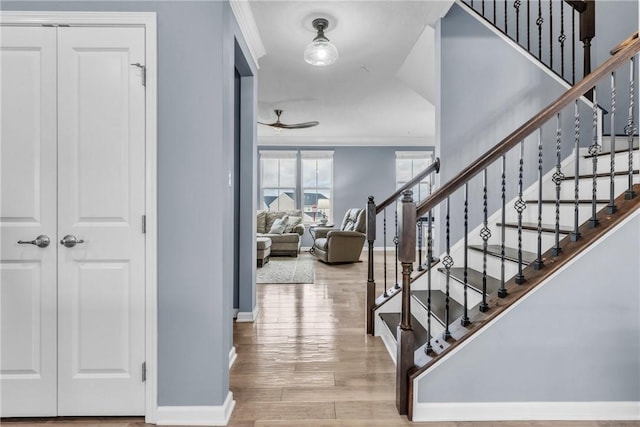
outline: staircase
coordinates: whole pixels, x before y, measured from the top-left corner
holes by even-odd
[[[449,181],[440,186],[416,207],[409,189],[428,176],[438,173],[439,164],[428,169],[378,206],[371,197],[368,204],[369,270],[367,284],[367,332],[382,338],[397,366],[396,405],[400,413],[412,419],[419,382],[430,369],[445,362],[449,356],[464,347],[468,340],[549,280],[556,273],[640,209],[640,163],[636,125],[634,81],[630,93],[616,94],[615,70],[630,67],[632,77],[640,44],[636,34],[612,51],[612,57]],[[402,283],[390,288],[385,283],[383,293],[377,295],[374,268],[375,217],[395,203],[397,207],[396,258],[402,271]],[[615,115],[628,116],[623,135],[602,135],[602,120],[611,120],[611,129],[615,129]],[[444,225],[445,247],[436,255],[433,221],[439,216]],[[469,187],[479,185],[483,194],[481,206],[470,206]],[[587,94],[593,101],[593,114],[586,118],[577,107]],[[597,97],[611,97],[613,108],[605,119],[597,103]],[[536,164],[524,164],[524,150],[533,147],[538,152]],[[571,135],[562,134],[562,119],[574,119],[576,131]],[[426,256],[417,258],[418,271],[412,271],[416,258],[416,243],[424,239]],[[481,210],[483,219],[480,224],[470,224],[469,209]],[[542,126],[557,128],[556,137],[553,141],[543,139]],[[523,188],[524,177],[534,169],[538,180],[528,188]],[[450,222],[452,210],[464,212],[464,224]],[[607,94],[594,90],[596,85],[611,80],[611,90]],[[581,146],[580,133],[593,135],[589,147]],[[518,164],[517,176],[509,175],[507,164]],[[574,149],[570,156],[563,158],[562,151],[568,145]],[[464,236],[460,241],[451,242],[454,231]],[[493,213],[489,206],[501,199],[499,209]],[[426,222],[426,239],[420,238]],[[509,193],[517,195],[507,201]]]

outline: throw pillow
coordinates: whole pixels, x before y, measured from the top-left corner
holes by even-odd
[[[302,217],[296,216],[289,216],[288,219],[284,233],[292,233],[294,229],[298,224],[302,223]]]
[[[269,234],[283,234],[286,228],[288,219],[288,215],[276,220],[273,223],[269,232]]]

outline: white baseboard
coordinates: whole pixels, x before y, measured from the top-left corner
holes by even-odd
[[[229,354],[229,368],[230,370],[232,366],[237,358],[237,355],[235,346],[233,346],[230,351]]]
[[[258,311],[256,306],[251,312],[239,312],[237,313],[236,322],[253,322],[256,320]]]
[[[158,406],[156,424],[159,425],[181,425],[226,426],[228,423],[235,405],[233,398],[233,394],[229,392],[223,404],[219,406]]]
[[[595,420],[640,420],[640,402],[483,402],[461,403],[421,403],[415,402],[414,406],[413,421],[417,422],[424,421],[492,421],[553,420],[558,421]]]

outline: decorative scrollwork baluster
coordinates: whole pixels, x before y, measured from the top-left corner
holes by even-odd
[[[525,278],[522,271],[523,262],[522,261],[522,213],[526,208],[526,204],[522,198],[523,192],[523,178],[524,156],[524,141],[520,141],[519,173],[518,190],[518,198],[516,201],[514,206],[518,214],[518,226],[517,230],[518,240],[518,272],[515,277],[515,281],[517,284],[521,284],[525,282]]]
[[[506,0],[504,2],[504,31],[508,36],[508,1]]]
[[[629,200],[634,198],[637,195],[633,189],[633,144],[634,136],[637,131],[634,120],[635,97],[635,57],[632,57],[630,61],[630,74],[629,107],[629,114],[627,124],[625,128],[625,133],[628,140],[628,188],[625,194],[625,199]]]
[[[560,43],[560,49],[561,71],[561,75],[564,79],[565,66],[565,62],[564,58],[565,54],[564,49],[566,39],[566,35],[564,29],[564,1],[561,1],[560,4],[561,18],[560,23],[561,27],[560,30],[560,34],[558,38],[558,42]]]
[[[552,70],[553,68],[553,1],[549,1],[549,43],[550,51],[549,66]]]
[[[615,158],[616,138],[615,125],[616,103],[616,73],[614,70],[611,74],[611,97],[610,120],[610,192],[609,203],[606,210],[607,214],[612,214],[616,212],[617,208],[615,204]]]
[[[423,233],[423,219],[422,217],[417,219],[416,228],[417,226],[418,238],[418,264],[417,271],[423,271],[424,269],[422,258]]]
[[[489,307],[487,301],[487,266],[488,244],[488,240],[491,236],[491,232],[488,226],[487,183],[487,169],[485,168],[483,172],[483,226],[480,231],[480,235],[483,241],[483,261],[482,284],[482,301],[479,306],[479,310],[482,312],[488,311]]]
[[[598,112],[596,87],[592,88],[593,104],[593,111],[592,134],[592,143],[589,148],[589,153],[592,157],[592,170],[593,174],[592,181],[592,216],[589,221],[592,228],[598,226],[599,222],[597,218],[597,171],[598,155],[603,150],[598,140]]]
[[[470,323],[468,315],[468,183],[465,183],[464,190],[464,258],[463,281],[463,315],[461,321],[461,323],[464,327]]]
[[[538,0],[538,16],[536,20],[536,24],[538,28],[538,59],[542,61],[542,26],[544,22],[544,20],[542,16],[542,11],[541,0]]]
[[[393,241],[395,248],[395,282],[394,289],[397,290],[401,288],[398,278],[398,263],[399,265],[398,252],[399,239],[398,230],[398,211],[397,200],[395,203],[396,208],[395,209],[395,233]]]
[[[537,221],[537,254],[536,259],[533,264],[535,269],[538,270],[544,266],[544,262],[542,258],[542,205],[543,161],[542,129],[538,129],[538,197],[537,206],[538,210]]]
[[[502,206],[501,213],[501,285],[497,295],[501,298],[506,297],[508,293],[505,287],[505,235],[506,209],[506,156],[504,154],[502,158],[501,191]]]
[[[556,170],[553,175],[552,179],[556,187],[555,210],[555,245],[552,251],[553,256],[558,256],[562,250],[560,246],[560,199],[561,185],[562,181],[565,177],[561,170],[561,142],[562,138],[561,117],[561,113],[557,113],[557,120],[556,143]]]
[[[574,161],[575,165],[574,172],[575,173],[574,180],[574,228],[570,235],[571,241],[577,241],[581,236],[579,230],[579,153],[580,131],[580,118],[578,100],[576,100],[574,104],[574,153],[575,158]]]
[[[387,227],[386,210],[386,206],[383,210],[383,274],[384,278],[383,280],[384,292],[383,297],[389,297],[387,281]]]
[[[520,43],[519,42],[520,25],[519,16],[521,4],[521,0],[515,0],[514,3],[513,7],[515,8],[516,14],[516,42]]]
[[[572,12],[571,16],[572,28],[572,84],[575,84],[576,80],[576,72],[575,68],[576,64],[576,37],[575,26],[576,14]]]
[[[497,22],[496,13],[496,0],[493,0],[493,22],[494,26],[495,26]]]
[[[428,339],[425,348],[425,353],[428,354],[432,351],[431,340],[431,321],[432,311],[431,302],[432,280],[431,271],[433,263],[433,247],[432,224],[432,212],[431,209],[428,213],[427,226],[428,227],[427,234],[427,305],[427,310],[428,314],[427,319],[427,335]],[[429,180],[429,194],[431,195],[433,175]]]
[[[451,273],[450,271],[454,264],[454,260],[450,255],[450,200],[447,196],[446,203],[446,254],[443,259],[443,263],[446,272],[445,281],[445,330],[442,337],[446,340],[451,337],[449,326],[449,314],[450,292],[450,277]]]

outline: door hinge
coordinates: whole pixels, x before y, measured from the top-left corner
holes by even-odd
[[[141,71],[142,86],[146,87],[146,66],[139,63],[132,63],[134,64],[129,64],[136,67],[138,67]]]
[[[146,362],[143,362],[142,365],[142,372],[141,376],[142,382],[146,382]]]
[[[142,218],[142,233],[145,234],[146,234],[146,215],[143,215]]]

